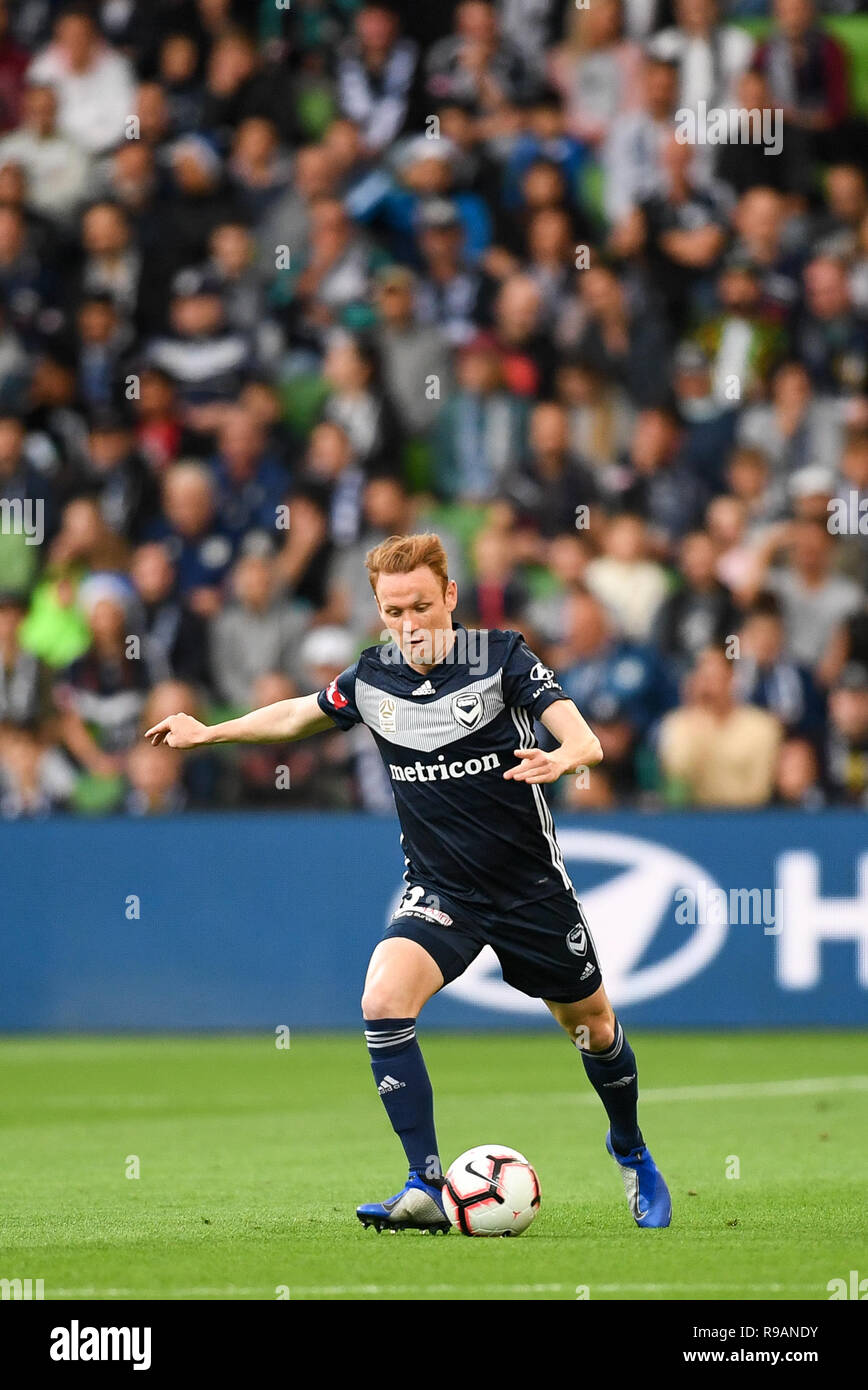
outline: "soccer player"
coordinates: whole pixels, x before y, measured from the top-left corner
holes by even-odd
[[[562,857],[542,785],[602,760],[601,746],[572,701],[516,630],[469,630],[452,619],[458,596],[442,544],[434,533],[391,537],[367,553],[366,562],[379,613],[393,640],[368,648],[324,690],[257,709],[245,716],[209,727],[181,712],[148,729],[147,739],[180,749],[225,742],[277,743],[363,722],[371,729],[393,785],[406,864],[406,891],[370,960],[362,1001],[366,1039],[376,1086],[410,1166],[403,1190],[386,1200],[357,1207],[359,1220],[378,1229],[447,1230],[430,1081],[416,1035],[416,1020],[426,1001],[461,974],[487,943],[495,950],[506,981],[529,996],[541,998],[574,1044],[609,1117],[606,1148],[621,1170],[631,1214],[641,1228],[670,1225],[671,1196],[638,1128],[636,1058],[605,992],[591,932]],[[534,734],[534,720],[540,720],[558,743],[554,752],[542,751]]]

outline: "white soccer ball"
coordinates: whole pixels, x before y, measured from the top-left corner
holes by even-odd
[[[533,1221],[540,1207],[540,1186],[535,1170],[521,1153],[504,1145],[482,1145],[466,1151],[453,1162],[446,1175],[442,1195],[445,1211],[453,1225],[466,1236],[509,1236],[521,1234]]]

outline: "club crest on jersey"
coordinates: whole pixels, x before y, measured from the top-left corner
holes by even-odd
[[[566,943],[570,952],[578,956],[586,955],[587,949],[587,933],[585,927],[580,924],[578,924],[569,930],[566,936]]]
[[[456,694],[452,697],[451,706],[453,717],[466,729],[471,730],[479,724],[483,713],[483,704],[482,695],[478,692]]]
[[[386,734],[396,734],[396,716],[397,708],[395,698],[387,697],[380,701],[378,709],[380,730]]]

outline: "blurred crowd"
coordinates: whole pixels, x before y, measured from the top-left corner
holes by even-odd
[[[286,746],[208,749],[185,758],[142,741],[143,728],[181,709],[210,721],[324,686],[382,632],[364,569],[365,550],[390,534],[431,529],[442,535],[459,588],[458,618],[469,626],[520,628],[598,732],[606,762],[550,790],[562,807],[868,805],[868,28],[855,3],[802,0],[461,0],[422,7],[356,0],[108,0],[87,6],[0,0],[0,814],[159,812],[228,806],[393,810],[391,791],[365,728]],[[776,112],[777,153],[741,138],[740,110]],[[717,139],[680,140],[683,113],[721,112]]]

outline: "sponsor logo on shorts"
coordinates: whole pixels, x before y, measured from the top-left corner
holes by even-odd
[[[402,918],[409,916],[417,916],[427,920],[434,921],[443,926],[453,926],[453,918],[441,910],[426,906],[418,906],[398,911],[393,919]]]

